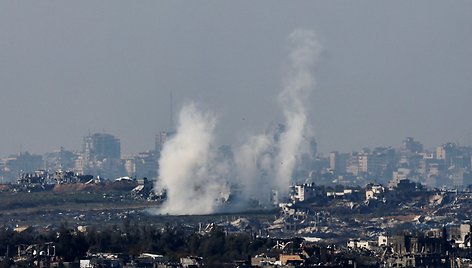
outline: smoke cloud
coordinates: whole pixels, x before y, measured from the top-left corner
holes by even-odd
[[[291,181],[293,171],[302,154],[307,152],[309,139],[313,134],[308,119],[305,100],[307,100],[315,85],[315,81],[310,71],[313,65],[320,55],[321,49],[321,45],[317,41],[313,32],[305,30],[296,30],[289,37],[291,43],[292,51],[290,55],[291,63],[291,70],[287,80],[283,91],[279,94],[278,99],[283,110],[285,118],[286,127],[286,131],[283,132],[278,144],[280,151],[277,160],[278,164],[276,170],[276,185],[281,192],[287,191]]]
[[[313,138],[312,128],[308,120],[306,101],[315,85],[315,80],[311,73],[311,69],[318,59],[322,49],[320,43],[316,40],[314,32],[306,30],[297,30],[289,35],[290,47],[290,70],[285,82],[284,90],[278,94],[278,101],[284,115],[284,124],[274,125],[265,133],[249,138],[247,143],[240,147],[236,155],[236,163],[238,174],[242,181],[243,193],[250,197],[261,196],[269,197],[271,188],[277,190],[280,196],[285,196],[292,182],[292,176],[296,166],[300,164],[302,155],[309,153],[310,147],[310,142]]]
[[[229,191],[238,196],[236,199],[240,209],[251,199],[258,199],[261,204],[268,203],[273,189],[282,197],[286,194],[293,180],[292,176],[303,155],[309,151],[309,143],[313,137],[312,129],[308,118],[306,101],[315,85],[311,70],[318,59],[322,48],[312,31],[304,30],[296,30],[289,35],[290,51],[290,70],[285,81],[283,89],[278,96],[278,102],[284,116],[284,123],[272,126],[264,133],[249,137],[245,143],[235,147],[234,154],[223,154],[216,149],[214,133],[217,121],[213,114],[201,110],[194,104],[185,105],[180,113],[177,134],[164,145],[159,164],[158,187],[164,187],[167,191],[167,199],[159,212],[171,214],[208,214],[231,208],[222,205],[228,198]]]
[[[179,124],[176,135],[166,143],[161,153],[161,157],[159,161],[159,182],[167,191],[167,200],[161,209],[161,213],[176,214],[205,214],[212,213],[215,209],[217,197],[221,192],[223,185],[219,182],[219,178],[216,174],[212,174],[212,163],[214,163],[214,157],[211,150],[214,142],[214,130],[216,123],[216,117],[210,113],[201,111],[195,104],[190,104],[183,107],[179,116]]]

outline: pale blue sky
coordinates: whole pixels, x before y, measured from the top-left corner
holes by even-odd
[[[139,152],[153,147],[155,133],[169,127],[169,92],[173,90],[176,110],[185,102],[195,100],[216,113],[219,118],[218,134],[222,143],[231,143],[241,140],[249,133],[259,133],[268,123],[281,120],[282,116],[276,104],[276,95],[281,89],[288,59],[287,36],[296,28],[314,29],[325,49],[315,72],[318,83],[311,100],[310,118],[313,122],[320,149],[325,152],[336,149],[346,151],[369,146],[389,145],[398,146],[404,137],[413,136],[431,147],[451,140],[470,144],[472,129],[470,121],[472,93],[472,1],[213,1],[0,1],[0,113],[2,117],[0,144],[0,155],[16,154],[21,148],[36,153],[43,153],[62,146],[71,149],[81,149],[82,137],[89,132],[105,131],[121,138],[123,152]]]

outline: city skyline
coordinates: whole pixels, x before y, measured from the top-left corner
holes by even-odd
[[[332,150],[326,151],[320,151],[318,142],[315,138],[317,149],[317,154],[326,158],[331,152],[341,152],[345,153],[354,152],[359,152],[365,149],[386,148],[394,148],[398,149],[402,147],[402,143],[405,139],[412,138],[416,141],[420,142],[424,147],[424,151],[434,151],[438,147],[446,144],[453,143],[459,146],[472,147],[472,143],[463,143],[449,139],[445,139],[445,141],[437,144],[425,145],[422,140],[412,136],[406,136],[401,138],[393,144],[378,144],[371,146],[366,145],[351,149],[344,150],[337,148],[332,148]],[[60,151],[64,149],[73,152],[84,152],[84,139],[92,135],[109,135],[119,140],[121,147],[123,139],[113,133],[105,131],[98,131],[96,132],[90,132],[81,136],[74,147],[67,147],[60,145],[54,146],[49,150],[42,152],[37,152],[25,147],[21,145],[19,149],[10,153],[0,154],[0,158],[18,155],[24,153],[28,153],[34,155],[45,155],[49,153]],[[174,134],[175,131],[164,130],[154,135],[149,139],[149,146],[139,151],[121,151],[120,155],[123,157],[135,155],[146,152],[155,151],[158,146],[157,143],[161,143],[167,139],[160,137],[162,135],[169,135],[168,133]],[[231,144],[222,144],[217,147],[224,147],[231,146]],[[163,144],[159,144],[162,149]]]
[[[333,150],[327,154],[318,153],[316,141],[312,140],[310,144],[310,149],[305,151],[296,162],[290,176],[294,183],[303,178],[312,179],[313,174],[323,180],[323,176],[327,174],[335,175],[348,174],[361,177],[352,177],[362,182],[366,180],[389,180],[396,177],[422,180],[410,171],[419,169],[423,175],[430,167],[435,177],[437,171],[445,172],[444,166],[452,167],[451,174],[469,169],[471,164],[470,157],[472,150],[472,146],[466,146],[452,142],[437,145],[433,148],[425,148],[422,142],[417,140],[413,137],[406,137],[402,141],[400,146],[365,147],[360,150],[348,151]],[[110,179],[124,176],[153,178],[159,180],[158,176],[163,155],[173,153],[176,140],[169,140],[179,134],[172,132],[162,132],[156,135],[154,148],[145,151],[132,154],[121,154],[121,142],[119,138],[107,133],[94,133],[83,137],[82,150],[70,150],[64,147],[42,154],[37,154],[24,151],[5,157],[0,157],[0,177],[12,179],[20,173],[66,171],[103,177]],[[206,153],[220,160],[208,159],[210,165],[219,165],[224,162],[236,169],[247,157],[249,147],[239,148],[224,145],[219,147],[210,147]],[[266,135],[275,142],[280,139],[280,135],[286,131],[284,125],[276,124],[267,129]],[[220,174],[211,174],[220,177],[236,177],[245,178],[257,177],[257,174],[243,173],[225,173],[227,170]],[[274,143],[272,148],[264,152],[265,156],[256,161],[267,161],[270,154],[272,158],[279,150]],[[181,166],[181,158],[174,158],[179,161],[174,165]],[[420,159],[424,162],[422,167],[417,166]],[[174,145],[167,146],[168,142]],[[422,182],[428,184],[427,180]]]
[[[432,144],[428,146],[424,145],[423,140],[421,140],[416,137],[408,136],[400,138],[395,144],[379,144],[372,146],[361,146],[357,148],[353,148],[352,150],[342,150],[337,148],[327,151],[322,151],[318,150],[319,143],[315,139],[317,148],[317,154],[324,157],[328,157],[331,152],[341,152],[345,153],[354,152],[360,152],[365,149],[386,148],[391,148],[398,149],[402,147],[402,143],[405,139],[412,138],[416,141],[420,142],[424,146],[424,150],[433,152],[438,147],[446,144],[453,143],[459,146],[472,147],[472,144],[463,143],[456,141],[447,139],[443,142],[436,144]],[[89,136],[94,135],[109,135],[119,140],[121,145],[122,140],[118,135],[104,131],[98,131],[96,132],[90,132],[79,139],[76,146],[72,148],[59,145],[53,146],[50,150],[42,152],[36,152],[22,146],[16,151],[6,154],[0,154],[0,158],[18,155],[24,153],[28,153],[34,155],[45,155],[49,153],[56,152],[63,150],[67,150],[73,152],[84,152],[84,139]],[[152,151],[156,151],[157,143],[162,142],[160,136],[169,133],[176,133],[173,131],[170,132],[166,130],[165,131],[161,131],[153,136],[149,141],[150,145],[146,148],[140,151],[133,151],[125,152],[121,151],[120,155],[123,157],[135,155],[146,152]],[[230,144],[219,144],[219,147],[224,147],[231,146]],[[160,144],[161,148],[164,144]]]

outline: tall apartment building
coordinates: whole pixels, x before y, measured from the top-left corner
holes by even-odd
[[[123,162],[121,159],[121,149],[120,140],[112,135],[103,133],[96,133],[91,135],[84,137],[83,154],[78,160],[77,163],[82,166],[77,167],[82,173],[100,176],[107,178],[114,178],[124,175],[124,169]]]
[[[359,162],[359,153],[357,152],[351,152],[348,157],[346,169],[346,172],[356,176],[360,173]]]
[[[102,161],[105,159],[120,159],[121,155],[121,151],[120,140],[113,136],[113,135],[101,133],[95,133],[84,138],[84,155],[88,161]]]
[[[152,179],[157,178],[158,164],[158,154],[154,151],[149,151],[145,152],[142,152],[136,155],[130,156],[124,159],[126,173],[131,177]]]
[[[15,180],[19,174],[24,172],[31,173],[37,170],[44,168],[44,163],[42,155],[37,155],[31,154],[27,152],[23,152],[18,155],[11,156],[7,158],[3,159],[2,169],[1,172],[3,177],[8,180]]]
[[[362,174],[368,174],[372,176],[381,177],[381,178],[390,179],[392,175],[395,162],[395,150],[391,148],[387,148],[378,147],[373,150],[374,151],[366,150],[360,153],[353,152],[349,157],[347,163],[347,172],[357,176],[357,175]]]
[[[49,153],[46,153],[44,157],[45,166],[45,170],[50,171],[62,170],[64,171],[73,170],[75,165],[75,163],[77,156],[73,152],[66,150],[62,147],[60,149]]]

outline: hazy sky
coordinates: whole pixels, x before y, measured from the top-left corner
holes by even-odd
[[[51,151],[61,146],[71,149],[81,149],[83,136],[91,132],[107,132],[121,138],[123,153],[137,152],[153,148],[155,133],[169,128],[169,93],[173,90],[175,115],[184,102],[196,101],[219,116],[218,133],[222,142],[229,143],[243,139],[249,133],[259,133],[271,122],[281,121],[282,115],[276,103],[287,69],[288,55],[287,36],[296,28],[314,29],[325,50],[315,71],[318,84],[311,98],[311,115],[320,149],[325,152],[336,149],[346,151],[369,146],[389,145],[398,146],[404,137],[412,135],[429,147],[449,141],[470,144],[472,139],[472,1],[220,1],[22,1],[6,0],[0,2],[0,110],[1,118],[0,155],[18,153],[20,149],[36,153]]]

